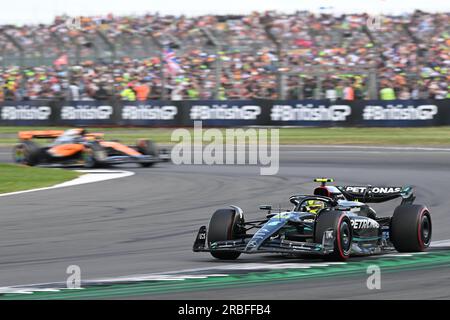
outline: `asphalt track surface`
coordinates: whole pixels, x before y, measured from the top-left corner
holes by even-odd
[[[238,268],[249,263],[269,264],[283,260],[278,256],[243,255],[235,262],[222,262],[215,260],[206,253],[193,253],[191,249],[198,227],[207,224],[212,213],[217,209],[233,204],[242,207],[247,218],[256,218],[265,215],[257,209],[260,204],[271,204],[275,207],[289,208],[288,195],[300,193],[310,193],[316,184],[311,181],[315,177],[333,177],[341,185],[414,185],[418,203],[426,204],[431,210],[433,221],[433,241],[450,239],[450,150],[415,150],[349,147],[281,147],[279,173],[274,176],[260,176],[258,166],[218,166],[161,164],[147,169],[120,165],[120,169],[135,171],[136,175],[121,179],[67,188],[43,191],[1,198],[0,231],[0,287],[51,282],[64,282],[67,277],[66,270],[69,265],[81,266],[83,280],[142,274],[149,274],[200,268],[215,268],[232,264]],[[365,284],[367,276],[359,274],[297,281],[220,289],[135,296],[131,298],[158,299],[322,299],[358,298],[365,299],[450,298],[450,265],[446,264],[427,269],[406,270],[383,274],[382,290],[368,290]],[[394,203],[375,206],[379,215],[390,214]],[[2,148],[0,152],[0,161],[10,161],[9,150]]]

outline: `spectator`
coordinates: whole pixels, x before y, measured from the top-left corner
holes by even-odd
[[[78,85],[74,82],[73,82],[69,85],[68,96],[68,100],[80,100],[80,89]]]
[[[24,54],[28,61],[42,59],[35,53],[42,53],[44,58],[67,57],[63,65],[44,65],[30,68],[0,67],[0,87],[8,86],[2,98],[27,99],[56,98],[77,99],[95,99],[105,89],[110,96],[121,97],[123,91],[127,93],[126,99],[144,100],[162,98],[162,67],[166,67],[165,76],[166,96],[175,99],[213,99],[216,86],[215,68],[219,60],[223,71],[218,86],[220,99],[277,98],[277,72],[283,72],[304,77],[302,86],[297,82],[289,85],[289,96],[315,98],[317,88],[316,71],[336,77],[327,79],[320,95],[333,99],[341,98],[350,100],[368,98],[367,69],[375,70],[379,79],[391,81],[390,88],[400,97],[407,97],[407,90],[412,98],[431,98],[442,99],[448,97],[448,70],[450,63],[449,13],[429,13],[418,11],[412,14],[397,16],[384,16],[379,30],[366,30],[367,14],[330,15],[301,12],[286,14],[273,12],[255,13],[239,17],[206,15],[194,17],[143,14],[131,17],[110,15],[104,16],[82,17],[79,30],[69,30],[65,23],[68,17],[56,17],[54,23],[22,26],[1,26],[3,31],[18,41],[25,50]],[[176,64],[161,60],[158,50],[148,40],[149,28],[162,43],[176,47],[171,39],[177,38],[183,50],[174,49]],[[209,28],[223,44],[223,52],[213,52],[211,45],[198,28]],[[20,56],[15,47],[4,37],[0,37],[3,56],[16,59]],[[274,45],[266,34],[267,29],[283,43],[283,53],[278,57]],[[99,31],[116,47],[111,53],[99,37]],[[83,62],[73,66],[76,51]],[[115,61],[103,62],[114,54],[119,58]],[[134,99],[128,87],[131,82],[135,95]],[[55,35],[61,41],[53,41]],[[96,53],[97,60],[91,60]],[[99,83],[105,84],[102,90]]]
[[[3,97],[4,101],[15,101],[16,99],[16,95],[14,89],[11,85],[5,85],[4,88],[3,93]]]
[[[401,100],[407,100],[411,99],[411,95],[410,91],[408,87],[404,87],[400,89],[400,92],[398,98]]]
[[[330,81],[325,84],[326,95],[325,93],[326,100],[327,99],[328,99],[332,101],[336,101],[337,99],[337,92],[335,86],[334,86],[332,81]]]
[[[343,90],[343,98],[344,100],[351,101],[355,99],[355,93],[353,87],[349,84],[351,83],[347,82]]]
[[[382,81],[381,87],[382,87],[380,91],[380,99],[383,100],[394,100],[396,99],[396,95],[394,90],[390,84],[389,81],[384,81],[383,83]]]
[[[136,96],[137,100],[142,101],[146,101],[148,98],[150,93],[150,89],[148,85],[145,83],[140,83],[138,82],[134,87],[134,91],[136,92]]]
[[[134,89],[132,84],[130,84],[120,92],[120,97],[121,95],[122,100],[131,101],[136,101],[136,93]]]
[[[95,93],[94,98],[97,100],[107,100],[109,98],[109,94],[107,90],[105,88],[103,84],[100,84],[98,89]]]

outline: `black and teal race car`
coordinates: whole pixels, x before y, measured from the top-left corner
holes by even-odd
[[[209,252],[213,257],[224,260],[234,260],[242,254],[275,253],[303,256],[321,255],[325,258],[340,261],[345,260],[351,256],[377,254],[395,251],[404,252],[417,252],[425,250],[431,243],[432,227],[430,211],[425,205],[414,204],[415,198],[412,187],[385,186],[336,186],[326,185],[334,179],[318,178],[313,181],[322,183],[314,191],[312,195],[294,195],[289,198],[294,207],[288,211],[274,212],[271,206],[261,205],[260,209],[268,211],[266,217],[259,220],[246,221],[242,209],[236,206],[218,210],[213,214],[208,227],[202,226],[197,235],[193,248],[193,252]],[[379,217],[369,203],[378,203],[398,199],[402,201],[393,211],[392,215]]]

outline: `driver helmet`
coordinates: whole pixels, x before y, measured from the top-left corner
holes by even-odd
[[[64,135],[68,137],[75,137],[80,136],[84,134],[83,131],[85,129],[70,129],[66,131]]]
[[[325,203],[323,201],[317,200],[307,200],[304,205],[305,211],[311,213],[316,214],[322,209],[325,207]]]

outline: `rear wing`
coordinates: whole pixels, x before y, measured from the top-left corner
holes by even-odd
[[[22,140],[41,139],[56,138],[60,136],[65,132],[61,130],[42,130],[40,131],[22,131],[18,133],[18,137]]]
[[[63,130],[42,130],[40,131],[22,131],[18,133],[18,136],[20,140],[42,139],[53,139],[57,138],[66,132]],[[98,140],[103,138],[105,134],[101,133],[87,133],[83,136],[88,140]]]
[[[366,203],[379,203],[389,201],[398,198],[403,198],[402,203],[404,204],[408,203],[411,204],[415,199],[412,186],[403,187],[395,186],[335,186],[340,190],[347,200],[354,201],[360,201]]]

